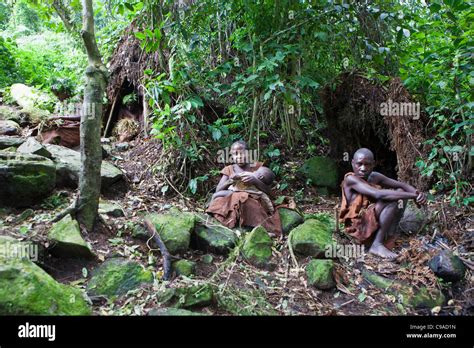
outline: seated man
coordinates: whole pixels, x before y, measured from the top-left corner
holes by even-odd
[[[213,194],[212,199],[219,197],[224,197],[235,192],[246,192],[256,194],[261,196],[262,202],[268,214],[273,214],[274,210],[273,204],[269,196],[265,192],[260,190],[254,185],[249,184],[241,180],[245,177],[253,174],[250,172],[243,172],[240,174],[234,175],[232,179],[228,179],[232,181],[232,185],[226,190],[219,191]],[[261,166],[255,173],[258,179],[260,179],[266,186],[271,186],[275,177],[274,173],[270,169],[266,167]]]
[[[374,165],[374,155],[369,149],[361,148],[355,152],[352,161],[353,172],[347,173],[341,185],[342,191],[342,201],[339,219],[344,224],[346,232],[362,244],[370,246],[369,253],[385,258],[395,259],[398,255],[389,250],[385,245],[389,238],[393,238],[404,210],[407,199],[414,199],[417,205],[425,204],[427,200],[426,195],[420,192],[410,185],[387,177],[380,173],[373,171]]]

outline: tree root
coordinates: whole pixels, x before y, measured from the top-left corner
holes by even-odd
[[[144,219],[144,223],[150,235],[154,240],[159,247],[163,258],[163,267],[164,273],[162,279],[167,280],[171,279],[172,275],[171,260],[173,257],[169,252],[166,247],[153,224],[149,219]]]

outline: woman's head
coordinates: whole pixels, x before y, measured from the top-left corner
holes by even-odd
[[[247,156],[248,151],[248,146],[246,142],[242,140],[241,140],[234,142],[231,147],[231,153],[233,161],[240,166],[244,165],[249,162],[248,161]]]

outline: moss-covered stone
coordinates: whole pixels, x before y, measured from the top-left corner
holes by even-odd
[[[206,225],[199,223],[195,229],[194,237],[196,248],[208,252],[212,252],[218,254],[228,254],[231,249],[236,245],[237,237],[234,232],[230,229],[224,226],[220,225]]]
[[[188,277],[194,274],[195,273],[196,263],[192,261],[186,260],[178,260],[173,263],[173,269],[177,275],[183,275]]]
[[[304,163],[300,170],[300,172],[310,179],[313,185],[318,186],[322,186],[332,188],[336,188],[338,184],[338,175],[336,163],[331,159],[327,157],[316,156],[316,157],[311,158]]]
[[[6,135],[11,136],[20,134],[21,129],[17,122],[16,122],[12,120],[0,120],[0,135]]]
[[[326,290],[335,287],[335,283],[333,275],[334,268],[334,264],[332,260],[311,260],[306,267],[306,272],[308,280],[308,284],[314,286],[319,289]]]
[[[201,285],[196,285],[188,287],[182,288],[177,288],[176,291],[175,296],[178,300],[176,306],[182,308],[199,307],[203,307],[207,306],[211,304],[213,300],[214,294],[211,284],[203,284]]]
[[[175,308],[170,308],[166,307],[164,308],[158,308],[150,310],[147,315],[150,316],[202,316],[206,314],[195,312],[193,312],[185,309]]]
[[[272,256],[272,251],[273,241],[269,235],[264,227],[258,226],[253,229],[246,237],[242,249],[242,253],[246,260],[255,266],[263,268],[267,266]]]
[[[34,138],[32,137],[28,137],[25,142],[18,147],[17,151],[18,153],[29,154],[33,154],[41,156],[48,158],[52,157],[51,153],[40,143]]]
[[[94,257],[90,246],[83,238],[80,232],[79,223],[75,220],[73,220],[69,214],[61,220],[53,224],[48,234],[48,237],[52,243],[50,251],[54,256],[69,258],[90,258]]]
[[[289,238],[291,244],[294,251],[299,254],[305,256],[321,257],[324,255],[326,247],[332,243],[332,229],[330,224],[314,219],[309,219],[291,231]]]
[[[99,295],[109,297],[117,296],[125,294],[129,291],[137,288],[144,284],[153,282],[153,274],[149,271],[144,269],[138,262],[132,261],[122,258],[113,258],[104,262],[103,264],[93,271],[92,276],[87,285],[87,291],[90,296],[97,296]]]
[[[388,279],[380,276],[372,272],[367,271],[363,271],[363,275],[365,279],[378,288],[382,289],[398,297],[399,301],[404,305],[416,308],[432,308],[443,305],[445,301],[445,296],[439,289],[430,289],[423,287],[418,288],[398,281]]]
[[[11,147],[19,147],[25,140],[24,138],[11,136],[0,136],[0,149],[5,149]]]
[[[55,164],[50,160],[41,156],[12,153],[6,153],[0,152],[0,205],[16,207],[28,206],[37,203],[50,194],[55,185],[56,175],[56,171]]]
[[[459,281],[463,279],[465,274],[466,268],[460,258],[447,250],[444,250],[430,260],[429,266],[432,271],[439,277],[444,280],[448,282],[455,282]]]
[[[123,209],[118,203],[106,201],[101,201],[99,204],[99,208],[98,212],[101,214],[105,214],[114,217],[121,217],[125,216]]]
[[[191,234],[194,228],[195,220],[194,214],[186,212],[181,212],[176,210],[172,210],[168,213],[164,214],[151,214],[147,216],[154,225],[167,248],[171,254],[177,254],[186,252],[188,250],[190,242]]]
[[[56,165],[57,169],[57,186],[77,187],[80,173],[81,166],[80,153],[65,147],[57,145],[46,144],[45,147],[51,154]],[[101,171],[101,188],[102,192],[115,183],[123,179],[123,174],[121,170],[110,163],[102,160]]]
[[[302,216],[296,211],[292,209],[284,208],[280,208],[278,209],[279,213],[281,222],[282,230],[284,234],[288,234],[292,229],[301,224],[304,220]]]
[[[421,209],[416,206],[414,202],[410,200],[408,203],[401,219],[398,226],[399,230],[405,233],[418,233],[422,231],[426,225],[428,218],[426,213]]]
[[[0,315],[90,315],[91,311],[84,297],[84,293],[80,290],[73,287],[61,284],[56,281],[44,271],[32,262],[26,259],[10,258],[0,259]]]

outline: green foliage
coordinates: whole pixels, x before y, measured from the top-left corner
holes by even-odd
[[[5,39],[0,36],[0,88],[4,88],[10,85],[19,79],[19,73],[17,67],[15,63],[14,54],[16,48],[13,42],[9,39]]]

